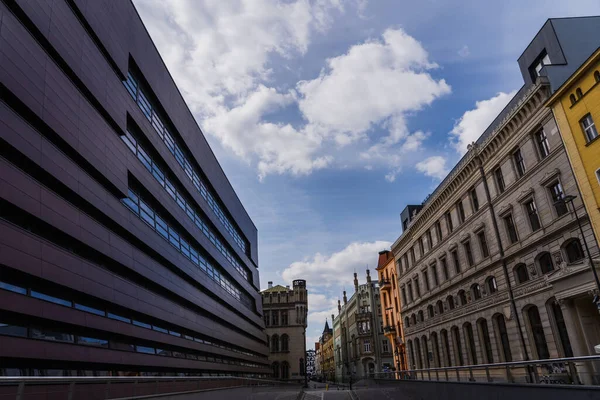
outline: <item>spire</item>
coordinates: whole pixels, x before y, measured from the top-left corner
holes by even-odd
[[[326,321],[325,326],[323,332],[324,333],[330,332],[330,330],[327,319],[326,317]]]
[[[354,282],[355,292],[359,291],[358,290],[358,281],[357,274],[358,273],[354,272]]]
[[[366,275],[367,283],[371,283],[371,278],[369,269],[366,270]]]

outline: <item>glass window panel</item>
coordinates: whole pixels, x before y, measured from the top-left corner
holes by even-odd
[[[168,334],[168,330],[154,325],[153,324],[152,329],[159,332]]]
[[[31,337],[35,339],[39,339],[51,341],[64,342],[70,342],[70,343],[74,342],[74,336],[70,334],[63,333],[46,330],[39,329],[35,328],[31,328]]]
[[[27,328],[25,327],[20,326],[12,324],[4,323],[0,323],[0,335],[14,336],[23,337],[27,337]]]
[[[79,310],[87,312],[101,316],[105,316],[105,311],[81,304],[77,303],[75,303],[75,308]]]
[[[21,287],[8,283],[0,281],[0,289],[2,289],[21,294],[25,294],[27,293],[27,289],[23,287]]]
[[[65,306],[70,307],[72,306],[72,302],[68,300],[63,299],[53,296],[35,291],[31,290],[31,295],[32,297],[51,302],[57,304]]]
[[[148,329],[152,329],[152,327],[151,325],[140,321],[134,320],[132,320],[132,323],[137,326],[143,327]]]
[[[141,346],[135,345],[136,352],[148,354],[155,354],[155,349],[151,347]]]
[[[108,318],[116,320],[123,322],[130,323],[132,322],[130,318],[128,318],[112,313],[108,312],[107,314]]]
[[[77,343],[92,346],[103,347],[108,348],[108,340],[93,338],[89,337],[79,336],[77,339]]]
[[[157,355],[166,356],[172,356],[172,352],[170,350],[160,349],[156,349],[156,353]]]
[[[135,214],[139,215],[139,208],[137,204],[129,198],[125,198],[122,200],[125,205],[132,210]]]

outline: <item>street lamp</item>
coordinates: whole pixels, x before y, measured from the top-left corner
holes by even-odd
[[[584,235],[583,229],[574,204],[573,201],[578,196],[572,195],[566,195],[562,198],[555,202],[555,204],[571,204],[573,212],[575,216],[580,232],[588,258],[594,277],[598,291],[598,294],[594,298],[594,302],[600,310],[600,297],[599,299],[600,291],[600,282],[589,248],[586,239]]]

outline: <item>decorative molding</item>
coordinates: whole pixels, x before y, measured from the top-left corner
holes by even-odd
[[[508,214],[512,212],[513,208],[512,204],[505,204],[499,209],[497,213],[499,217],[503,218],[504,217]]]
[[[545,174],[544,175],[540,181],[541,186],[546,186],[552,182],[550,181],[552,181],[559,177],[561,173],[560,169],[556,168],[554,169],[549,171]]]
[[[519,203],[523,203],[534,195],[534,190],[533,188],[529,188],[529,189],[521,191],[518,196],[517,199],[517,200]]]
[[[473,231],[476,234],[485,229],[485,224],[484,222],[480,222],[474,226]]]
[[[463,242],[470,240],[470,234],[468,233],[464,233],[460,235],[459,239],[461,243],[465,243]]]

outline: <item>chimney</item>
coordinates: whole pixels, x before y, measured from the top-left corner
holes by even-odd
[[[273,285],[273,283],[274,282],[270,281],[268,283],[268,288],[271,289]]]
[[[343,295],[344,305],[348,304],[347,303],[347,297],[345,289],[343,292]]]
[[[366,275],[367,283],[371,283],[371,278],[369,269],[366,270]]]
[[[355,292],[359,291],[358,290],[358,283],[357,274],[358,273],[354,272],[354,282]]]

